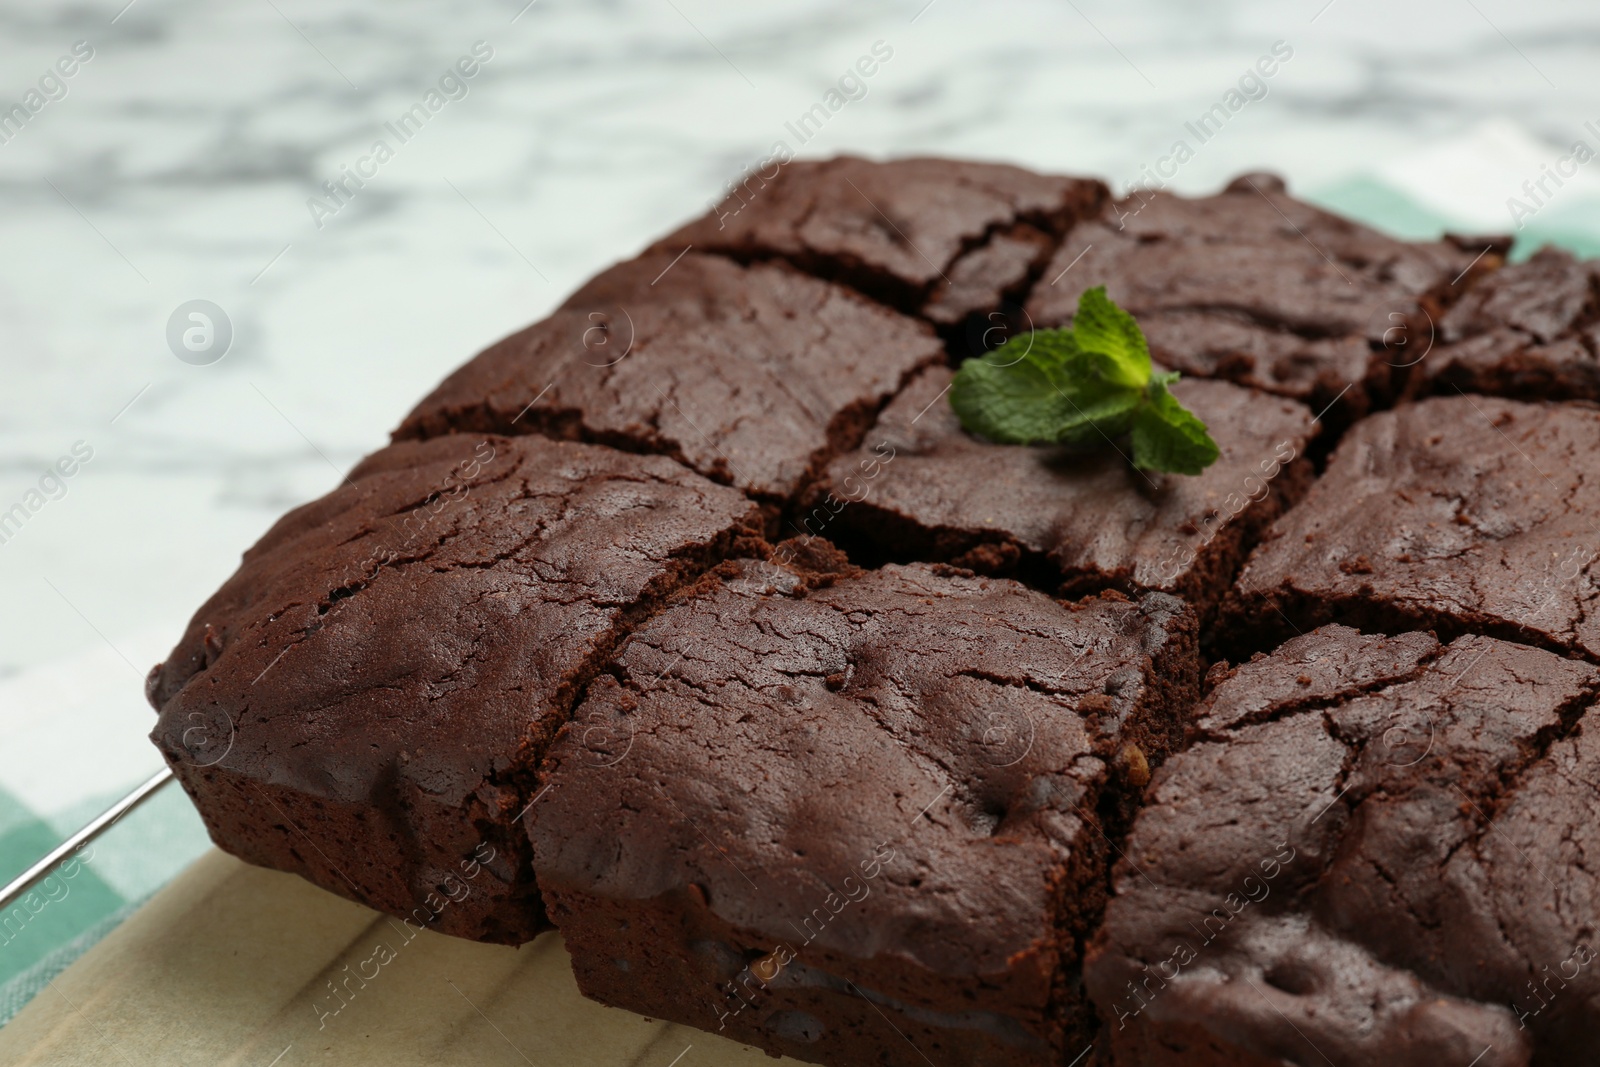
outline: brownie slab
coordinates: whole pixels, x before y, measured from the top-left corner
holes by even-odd
[[[1075,227],[1058,250],[1026,306],[1035,328],[1070,322],[1083,290],[1105,284],[1109,298],[1138,318],[1156,360],[1188,375],[1223,378],[1305,402],[1318,411],[1338,402],[1327,417],[1336,431],[1397,395],[1406,368],[1416,360],[1399,342],[1421,335],[1430,309],[1498,263],[1505,241],[1405,243],[1291,198],[1280,178],[1246,174],[1216,196],[1193,199],[1146,191],[1107,207],[1100,217]]]
[[[1524,263],[1504,267],[1475,286],[1438,322],[1434,347],[1422,365],[1433,390],[1449,395],[1459,391],[1485,393],[1525,399],[1600,399],[1600,262],[1580,261],[1565,251],[1545,247]]]
[[[928,327],[844,289],[778,264],[741,265],[723,257],[692,255],[646,255],[604,272],[581,288],[553,316],[494,345],[451,375],[407,417],[395,435],[405,440],[461,430],[506,433],[540,433],[673,456],[706,476],[775,503],[785,501],[812,472],[839,450],[852,447],[878,410],[915,369],[943,360],[944,346]]]
[[[1433,629],[1443,636],[1479,632],[1594,658],[1600,655],[1600,618],[1590,609],[1597,595],[1589,570],[1600,548],[1600,480],[1593,472],[1600,459],[1600,408],[1585,404],[1534,404],[1487,397],[1438,397],[1371,417],[1352,428],[1303,502],[1274,523],[1224,604],[1222,624],[1236,653],[1247,654],[1329,621],[1371,630]]]
[[[245,557],[239,571],[199,610],[170,658],[151,673],[148,696],[160,714],[152,738],[173,767],[219,845],[252,863],[289,871],[373,908],[460,936],[516,944],[548,927],[529,873],[526,838],[512,822],[531,794],[534,769],[577,696],[641,612],[733,551],[760,550],[756,505],[666,459],[544,439],[456,435],[392,446],[363,461],[334,493],[285,515]]]
[[[1584,864],[1600,843],[1593,814],[1600,755],[1599,672],[1594,666],[1481,636],[1464,636],[1443,647],[1430,635],[1372,636],[1332,625],[1293,641],[1224,678],[1200,708],[1200,742],[1158,770],[1114,874],[1115,894],[1088,954],[1084,978],[1104,1023],[1111,1065],[1149,1067],[1304,1063],[1397,1065],[1595,1063],[1600,996],[1594,941],[1600,878]]]
[[[1194,618],[1178,599],[1155,593],[1135,603],[1114,594],[1066,606],[1008,580],[961,576],[924,565],[845,572],[822,581],[769,562],[742,566],[637,629],[553,746],[543,772],[548,791],[527,816],[539,883],[586,995],[648,1015],[719,1032],[770,1051],[821,1063],[1062,1064],[1093,1039],[1077,976],[1079,946],[1103,899],[1106,854],[1150,768],[1178,738],[1198,681]]]
[[[878,163],[850,156],[823,161],[798,161],[748,177],[713,211],[657,243],[655,250],[675,255],[688,246],[749,261],[780,258],[819,276],[843,282],[907,312],[920,313],[944,326],[958,323],[974,314],[999,309],[1006,297],[1016,297],[1045,262],[1060,236],[1075,222],[1094,213],[1109,196],[1105,185],[1095,180],[1041,175],[1008,165],[921,158]]]
[[[1204,619],[1218,601],[1261,529],[1287,504],[1297,500],[1312,476],[1305,447],[1316,430],[1311,411],[1293,401],[1217,381],[1183,380],[1172,389],[1175,396],[1206,422],[1221,451],[1221,458],[1197,478],[1134,470],[1123,450],[995,445],[964,431],[946,396],[953,372],[938,367],[922,373],[884,412],[857,452],[839,457],[828,467],[788,532],[867,543],[886,558],[947,561],[985,573],[1020,574],[1037,585],[1071,595],[1107,588],[1175,593],[1190,600]]]
[[[743,180],[715,210],[590,281],[545,320],[493,346],[446,379],[335,492],[281,519],[199,614],[149,684],[158,744],[221,846],[414,924],[477,940],[517,944],[557,927],[589,997],[810,1061],[839,1065],[1524,1065],[1600,1063],[1600,874],[1600,640],[1591,565],[1600,552],[1599,268],[1553,251],[1503,270],[1504,239],[1402,243],[1292,199],[1277,179],[1253,174],[1202,200],[1141,193],[1114,204],[1102,183],[991,164],[847,159],[783,163]],[[1118,450],[996,446],[964,432],[948,401],[951,359],[987,350],[1003,331],[1066,324],[1085,289],[1100,284],[1139,320],[1159,363],[1185,374],[1173,393],[1208,425],[1222,457],[1197,477],[1137,472]],[[1200,629],[1243,665],[1217,664],[1200,703]]]

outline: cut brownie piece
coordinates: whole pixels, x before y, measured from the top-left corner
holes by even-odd
[[[923,565],[841,574],[830,584],[771,563],[743,566],[723,584],[703,588],[637,630],[552,748],[542,777],[548,791],[528,816],[539,883],[586,995],[645,1014],[720,1032],[770,1051],[824,1063],[1065,1064],[1091,1042],[1091,1020],[1077,977],[1080,946],[1104,899],[1108,841],[1124,824],[1150,768],[1178,738],[1198,681],[1194,617],[1178,599],[1156,593],[1136,603],[1114,594],[1066,606],[1008,580],[970,577]]]
[[[1017,298],[1048,257],[1059,238],[1073,223],[1096,212],[1109,196],[1104,184],[1096,180],[1041,175],[1008,165],[916,158],[879,163],[850,156],[823,161],[789,162],[772,175],[752,174],[710,213],[657,243],[656,250],[676,255],[687,246],[730,255],[745,261],[782,258],[822,277],[841,281],[903,310],[921,313],[944,326],[959,323],[971,315],[999,309],[1007,297]]]
[[[1445,638],[1466,632],[1480,632],[1595,658],[1600,655],[1600,615],[1591,609],[1598,594],[1589,570],[1600,549],[1600,478],[1590,468],[1600,465],[1600,410],[1588,404],[1532,404],[1487,397],[1437,397],[1372,417],[1354,426],[1302,503],[1276,521],[1244,569],[1223,610],[1225,646],[1238,654],[1261,649],[1326,622],[1342,622],[1367,630],[1433,629]]]
[[[1600,849],[1593,783],[1600,774],[1600,713],[1590,709],[1600,685],[1597,668],[1540,650],[1467,635],[1442,648],[1431,635],[1371,636],[1333,625],[1296,640],[1224,678],[1200,709],[1204,739],[1158,771],[1114,874],[1114,897],[1089,952],[1085,975],[1115,1067],[1231,1067],[1285,1063],[1522,1066],[1533,1063],[1593,1063],[1600,1020],[1600,968],[1595,967],[1600,878],[1585,862]]]
[[[946,397],[953,372],[935,367],[921,374],[885,411],[858,451],[836,459],[810,495],[793,531],[869,545],[866,556],[947,561],[985,573],[1021,575],[1037,585],[1071,595],[1110,587],[1131,593],[1153,590],[1183,595],[1205,618],[1214,607],[1265,524],[1301,495],[1312,476],[1305,446],[1316,430],[1309,410],[1293,401],[1217,381],[1183,380],[1173,388],[1174,395],[1208,424],[1222,457],[1197,478],[1134,470],[1123,449],[1007,446],[990,443],[965,432]]]
[[[995,341],[991,327],[1010,327],[1020,307],[1012,302],[1023,299],[1027,287],[1046,263],[1057,242],[1057,237],[1026,222],[999,231],[952,263],[921,308],[921,315],[941,327],[953,327],[983,315],[964,339],[967,347],[960,350],[966,356],[978,356],[993,345],[984,343],[986,333]]]
[[[1487,393],[1526,399],[1600,399],[1600,261],[1578,261],[1570,253],[1547,247],[1523,263],[1503,268],[1468,292],[1439,322],[1433,350],[1422,364],[1435,390],[1449,394],[1459,391]]]
[[[1395,396],[1408,365],[1416,361],[1406,346],[1444,299],[1499,262],[1505,240],[1417,243],[1399,241],[1289,197],[1280,178],[1246,174],[1214,197],[1191,199],[1144,191],[1107,208],[1100,218],[1076,227],[1062,244],[1027,305],[1037,328],[1070,322],[1083,290],[1104,284],[1111,299],[1137,317],[1156,359],[1185,374],[1224,378],[1306,402],[1317,411],[1338,402],[1328,416],[1335,431]]]
[[[199,611],[169,659],[150,674],[149,697],[161,715],[152,737],[191,794],[215,842],[250,862],[291,872],[381,911],[477,940],[521,943],[547,926],[529,873],[527,840],[513,821],[529,795],[537,762],[581,691],[642,611],[735,550],[760,550],[758,508],[734,490],[715,485],[666,458],[637,456],[573,442],[456,435],[392,446],[366,459],[334,493],[287,514],[245,557],[240,569]]]
[[[739,265],[723,257],[646,255],[606,271],[581,288],[551,317],[491,347],[454,373],[410,414],[396,433],[399,438],[425,437],[464,429],[505,433],[536,432],[672,456],[715,480],[736,486],[769,502],[783,502],[835,452],[853,446],[881,406],[917,368],[944,360],[944,346],[929,328],[848,291],[780,264]]]

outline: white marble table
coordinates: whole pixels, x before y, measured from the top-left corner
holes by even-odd
[[[706,206],[717,190],[784,140],[801,155],[947,153],[1109,176],[1124,188],[1188,137],[1195,152],[1172,179],[1177,190],[1208,191],[1241,169],[1278,169],[1298,191],[1411,228],[1508,229],[1507,199],[1580,136],[1600,148],[1600,9],[1585,0],[1332,0],[1182,2],[901,0],[760,3],[666,0],[351,3],[347,0],[41,0],[0,12],[0,103],[18,102],[44,78],[40,109],[0,149],[0,510],[40,502],[0,548],[0,789],[63,823],[154,767],[140,680],[246,548],[284,509],[326,491],[444,373],[486,343],[544,313],[587,275]],[[1600,230],[1600,162],[1553,194],[1526,230],[1593,245]],[[231,350],[209,366],[180,362],[165,340],[169,315],[193,298],[219,304],[233,326]],[[1185,130],[1278,42],[1293,54],[1205,144]],[[788,127],[874,46],[893,55],[804,145]],[[481,61],[409,140],[387,130],[479,43]],[[372,175],[336,212],[307,206],[348,165]],[[39,498],[40,475],[80,443],[93,457]],[[117,877],[132,896],[160,877],[131,861]],[[199,845],[193,836],[151,849],[180,858]],[[394,150],[382,166],[366,158],[379,138]]]

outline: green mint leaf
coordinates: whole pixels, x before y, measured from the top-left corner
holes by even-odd
[[[1147,342],[1133,317],[1113,303],[1107,296],[1103,285],[1085,291],[1081,296],[1072,331],[1080,349],[1099,357],[1100,373],[1109,381],[1131,388],[1143,389],[1150,379],[1152,368]]]
[[[1008,338],[1002,345],[980,358],[1003,365],[1026,359],[1053,372],[1071,374],[1083,363],[1085,355],[1079,346],[1072,329],[1043,329]]]
[[[1131,427],[1133,415],[1145,401],[1143,394],[1138,391],[1113,385],[1102,380],[1080,383],[1076,389],[1067,393],[1071,414],[1063,422],[1051,440],[1074,445],[1103,445],[1128,432]]]
[[[1130,434],[1136,468],[1197,475],[1221,455],[1203,422],[1181,405],[1168,389],[1181,375],[1171,372],[1154,373],[1147,344],[1135,320],[1106,297],[1103,286],[1084,292],[1072,328],[1039,330],[1013,337],[992,352],[965,362],[954,377],[949,400],[966,430],[999,443],[1097,445]]]
[[[1160,375],[1151,382],[1144,402],[1134,416],[1132,422],[1133,463],[1139,469],[1152,469],[1197,476],[1220,456],[1220,451],[1203,422],[1185,408],[1168,390],[1168,385],[1175,375]]]
[[[1060,428],[1074,417],[1073,403],[1065,390],[1069,383],[1059,363],[1065,354],[1058,343],[1036,344],[1030,348],[1014,339],[984,356],[967,360],[955,375],[950,394],[951,403],[965,428],[999,443],[1020,444],[1054,441]]]

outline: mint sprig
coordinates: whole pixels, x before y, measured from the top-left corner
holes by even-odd
[[[1035,331],[1013,337],[989,353],[966,361],[956,373],[949,399],[965,429],[1002,444],[1059,443],[1090,446],[1130,435],[1133,465],[1139,469],[1198,475],[1221,454],[1203,422],[1173,397],[1168,387],[1181,376],[1176,373],[1154,373],[1147,342],[1133,317],[1110,300],[1101,286],[1084,292],[1071,327]]]

